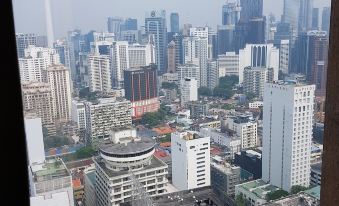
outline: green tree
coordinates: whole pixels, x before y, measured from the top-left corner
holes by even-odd
[[[291,194],[296,194],[302,191],[307,190],[307,188],[303,186],[299,185],[295,185],[291,187]]]
[[[290,194],[287,191],[279,189],[280,190],[277,190],[267,194],[266,199],[269,200],[274,200],[278,199],[282,197],[288,196]]]
[[[94,149],[93,151],[93,148],[89,146],[85,146],[87,147],[84,147],[76,151],[76,156],[79,160],[80,159],[91,157],[94,155],[95,151]]]
[[[248,100],[248,101],[252,101],[255,97],[255,94],[252,92],[247,93],[245,94]]]
[[[68,145],[73,143],[69,138],[62,136],[52,136],[48,137],[44,137],[44,145],[45,149],[53,148],[58,147],[65,146],[63,145]]]
[[[242,195],[237,195],[235,199],[235,202],[237,206],[246,206],[246,201],[247,203],[246,199],[244,199]]]
[[[198,94],[202,96],[212,96],[212,92],[210,88],[206,87],[200,87],[198,90]]]

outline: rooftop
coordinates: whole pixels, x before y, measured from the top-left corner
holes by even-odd
[[[316,186],[312,188],[304,191],[304,193],[305,193],[317,199],[318,200],[320,200],[320,191],[321,187],[320,186]]]
[[[102,159],[102,158],[98,156],[96,157],[95,157],[94,161],[98,163],[98,164],[110,178],[113,178],[118,176],[125,175],[129,174],[129,171],[114,171],[110,169],[108,169],[105,165],[105,163],[101,161]],[[167,164],[166,164],[157,158],[153,156],[150,164],[142,168],[143,171],[152,169],[162,167],[167,167]]]
[[[266,199],[266,195],[269,193],[274,191],[279,190],[279,188],[267,183],[260,179],[256,180],[244,183],[236,186],[237,187],[241,187],[245,190],[254,194],[259,198],[262,199]]]
[[[158,128],[154,128],[153,131],[155,131],[158,135],[162,135],[169,134],[175,131],[175,129],[170,127],[156,127]]]
[[[96,177],[94,169],[93,171],[91,171],[87,173],[84,174],[88,177],[88,178],[93,185],[95,182]]]
[[[112,154],[120,155],[135,154],[141,152],[146,151],[152,148],[154,148],[155,144],[155,140],[148,138],[142,138],[138,141],[133,141],[121,144],[115,144],[110,141],[103,142],[100,147],[100,151],[101,151]]]
[[[51,158],[53,159],[46,159],[46,162],[41,164],[35,164],[31,165],[31,169],[34,177],[34,180],[39,182],[40,181],[55,179],[70,176],[70,174],[62,160]]]

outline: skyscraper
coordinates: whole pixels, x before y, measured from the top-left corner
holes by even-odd
[[[262,176],[263,180],[284,190],[289,191],[293,185],[300,185],[308,188],[310,181],[310,163],[311,153],[314,98],[315,85],[302,85],[297,83],[287,82],[280,82],[278,83],[267,83],[265,86],[263,116],[263,143],[262,166]]]
[[[325,32],[329,33],[330,26],[330,22],[331,8],[329,7],[324,7],[322,11],[322,26],[321,24],[322,31],[327,31]]]
[[[313,8],[312,13],[312,30],[318,30],[319,28],[319,8]]]
[[[28,48],[29,45],[33,45],[36,46],[37,42],[37,37],[36,35],[31,33],[29,34],[17,33],[16,36],[16,44],[17,48],[18,58],[24,58],[25,56],[25,49]]]
[[[108,27],[107,31],[111,33],[114,33],[116,37],[119,37],[120,36],[121,28],[122,24],[123,26],[123,19],[120,17],[108,17],[107,24],[107,29]]]
[[[170,73],[174,73],[176,70],[176,64],[175,43],[176,42],[172,41],[168,44],[167,53],[167,57],[168,61],[167,72]]]
[[[222,25],[234,25],[238,22],[240,18],[240,14],[241,8],[238,2],[227,2],[222,8]]]
[[[219,81],[219,73],[217,63],[217,61],[213,60],[208,60],[207,71],[207,87],[211,89],[212,90],[218,85]]]
[[[208,39],[203,37],[185,37],[183,40],[183,46],[184,60],[185,64],[188,63],[198,65],[200,68],[200,82],[198,86],[207,86],[207,69],[208,49]]]
[[[312,20],[313,2],[315,0],[301,0],[300,3],[299,23],[299,32],[304,32],[310,30],[312,27]]]
[[[68,43],[66,39],[59,39],[61,40],[57,40],[54,44],[54,48],[59,55],[60,59],[60,63],[62,64],[66,67],[70,69],[71,68],[70,59],[70,53]]]
[[[263,15],[263,0],[240,0],[241,11],[240,12],[240,21],[247,23],[251,18],[256,17],[262,17]]]
[[[222,26],[218,25],[217,35],[217,39],[218,55],[221,55],[227,53],[225,52],[229,52],[234,51],[235,46],[234,45],[234,36],[235,26],[233,25],[224,25]]]
[[[165,10],[161,10],[163,11],[153,11],[149,12],[146,14],[145,23],[145,31],[147,35],[153,35],[154,37],[153,41],[154,41],[155,48],[156,52],[156,63],[158,70],[161,74],[166,72],[167,62],[167,35],[166,18],[166,14]]]
[[[110,57],[111,63],[111,71],[113,87],[118,88],[122,88],[124,80],[123,75],[123,71],[128,68],[130,67],[129,62],[128,42],[126,41],[118,41],[113,43],[112,47],[111,45],[110,53],[111,59]]]
[[[111,90],[112,89],[111,74],[110,59],[108,55],[98,55],[92,54],[94,55],[89,55],[88,59],[89,81],[89,88],[91,92],[99,91],[100,92],[107,92]]]
[[[255,18],[251,18],[248,23],[249,25],[249,35],[247,35],[247,38],[246,43],[253,44],[261,44],[265,43],[265,35],[266,21],[266,17],[253,17]]]
[[[131,30],[138,30],[137,19],[129,18],[127,19],[126,19],[124,23],[124,28],[122,29],[126,31]]]
[[[138,68],[133,68],[124,70],[124,83],[125,95],[126,99],[130,100],[132,104],[132,119],[140,119],[144,113],[151,112],[157,112],[160,106],[158,98],[157,77],[157,72],[156,67],[153,63],[152,65]]]
[[[58,65],[54,65],[50,66],[47,70],[47,76],[51,89],[53,105],[53,109],[55,114],[55,118],[60,121],[69,121],[71,117],[71,82],[70,78],[69,69],[60,64]]]
[[[177,13],[171,13],[170,17],[171,31],[172,32],[178,33],[179,31],[179,14]]]
[[[282,22],[284,23],[288,23],[290,27],[290,30],[292,38],[292,45],[294,44],[294,40],[296,37],[298,33],[299,25],[299,20],[300,4],[300,0],[284,0],[284,5],[283,9]]]

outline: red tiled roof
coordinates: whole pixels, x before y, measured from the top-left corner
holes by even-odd
[[[159,128],[154,128],[153,131],[154,131],[159,135],[164,135],[169,134],[175,131],[175,129],[170,127],[157,127]]]
[[[77,188],[81,186],[81,182],[80,179],[74,179],[73,181],[72,179],[73,187],[73,188]]]

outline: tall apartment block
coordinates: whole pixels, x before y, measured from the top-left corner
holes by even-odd
[[[200,137],[197,133],[189,132],[176,132],[171,134],[171,138],[172,146],[171,150],[172,164],[172,178],[173,184],[177,189],[182,190],[187,190],[196,188],[200,187],[209,186],[211,182],[210,177],[210,137]]]
[[[59,65],[53,65],[47,68],[47,77],[51,90],[53,103],[53,107],[55,118],[56,119],[60,121],[69,121],[71,118],[71,87],[70,70],[61,64],[57,64]]]
[[[124,83],[125,95],[126,99],[130,100],[132,104],[132,112],[131,112],[133,119],[140,119],[144,113],[151,112],[156,112],[160,108],[160,104],[158,99],[157,78],[157,71],[155,65],[145,66],[146,67],[134,68],[128,69],[124,71]]]
[[[263,114],[263,142],[262,165],[262,179],[267,182],[283,189],[289,192],[293,185],[299,185],[308,187],[310,183],[310,164],[312,137],[312,132],[314,105],[314,99],[315,85],[305,85],[294,82],[282,82],[268,83],[265,86]]]
[[[21,58],[19,58],[19,62],[20,76],[21,82],[26,81],[34,81],[47,82],[47,68],[52,65],[61,63],[60,62],[60,58],[55,49],[48,48],[36,47],[32,45],[29,45],[24,51],[24,56]]]
[[[110,57],[107,55],[91,55],[88,57],[89,65],[89,87],[91,92],[97,92],[95,91],[105,92],[109,92],[112,88],[111,78]]]
[[[17,33],[16,36],[16,42],[17,48],[18,58],[24,58],[25,56],[25,49],[28,48],[29,45],[33,45],[36,46],[37,44],[37,36],[35,34],[29,33],[30,34]]]
[[[243,91],[244,89],[245,94],[251,93],[255,95],[255,97],[262,99],[263,98],[264,90],[264,84],[268,82],[273,82],[274,75],[274,71],[273,68],[257,67],[246,67],[244,70]]]
[[[87,142],[91,144],[93,148],[97,149],[99,145],[104,139],[109,137],[109,132],[112,127],[117,127],[124,126],[132,124],[131,113],[131,102],[125,99],[121,98],[103,98],[93,102],[85,102],[86,118],[86,130]]]
[[[181,101],[181,106],[185,106],[186,104],[187,103],[191,101],[197,101],[198,99],[198,81],[192,78],[185,78],[180,81],[180,83]]]

